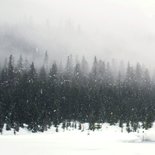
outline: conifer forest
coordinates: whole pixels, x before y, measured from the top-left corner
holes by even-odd
[[[25,60],[22,56],[17,60],[15,60],[14,56],[10,55],[5,63],[0,68],[0,129],[1,133],[5,123],[7,131],[12,128],[16,131],[26,123],[28,130],[35,132],[39,131],[43,132],[53,125],[57,127],[61,122],[63,129],[70,125],[70,122],[74,122],[89,123],[89,129],[94,130],[102,123],[106,122],[112,125],[118,123],[121,128],[125,122],[128,132],[137,130],[141,126],[145,129],[150,128],[155,118],[155,82],[153,76],[150,75],[149,70],[142,65],[138,63],[136,65],[132,65],[128,62],[124,68],[124,62],[121,63],[118,69],[115,64],[116,63],[106,62],[95,57],[91,66],[84,57],[79,61],[73,62],[72,56],[67,57],[65,64],[58,64],[57,62],[49,63],[48,60],[48,55],[46,51],[43,63],[40,67],[36,67],[34,62],[25,61]],[[98,126],[95,125],[97,122]]]

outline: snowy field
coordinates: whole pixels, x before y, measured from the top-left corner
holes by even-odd
[[[103,130],[93,132],[87,131],[82,132],[77,130],[70,129],[70,131],[64,131],[66,132],[61,131],[57,133],[52,131],[52,129],[44,133],[30,133],[22,129],[17,135],[13,135],[12,132],[5,132],[0,138],[0,154],[9,155],[63,155],[61,154],[68,155],[107,155],[146,155],[155,155],[155,150],[154,148],[155,144],[154,139],[155,141],[155,128],[149,130],[144,132],[134,133],[129,134],[125,132],[121,134],[120,128],[116,127],[105,126]]]

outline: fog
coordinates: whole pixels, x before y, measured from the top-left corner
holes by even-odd
[[[39,53],[41,55],[47,50],[52,60],[57,60],[63,61],[66,57],[66,56],[71,54],[78,57],[84,56],[91,60],[95,55],[104,60],[112,59],[112,58],[120,60],[144,63],[148,66],[154,67],[155,47],[154,40],[155,42],[155,1],[151,0],[77,0],[0,0],[0,55],[2,59],[8,54],[12,53],[17,55],[21,53],[28,56],[35,52]]]

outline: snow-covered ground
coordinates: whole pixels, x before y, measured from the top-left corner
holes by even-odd
[[[10,155],[63,155],[61,154],[68,155],[87,155],[85,154],[92,155],[90,154],[97,155],[126,155],[155,155],[155,150],[154,148],[155,144],[154,139],[155,141],[155,127],[149,130],[144,132],[140,131],[139,133],[130,133],[124,132],[122,133],[120,129],[116,126],[112,126],[104,125],[102,130],[93,132],[86,130],[83,132],[76,130],[70,129],[70,131],[61,131],[57,133],[52,131],[55,129],[50,129],[49,131],[42,133],[30,133],[24,129],[20,131],[17,135],[13,135],[12,132],[5,132],[0,138],[0,154]]]

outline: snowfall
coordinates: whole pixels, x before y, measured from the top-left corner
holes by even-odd
[[[67,130],[59,129],[59,132],[55,132],[55,128],[53,127],[47,131],[43,133],[32,133],[26,130],[27,129],[22,129],[14,135],[13,130],[9,131],[4,130],[2,135],[0,135],[0,154],[10,155],[63,155],[61,154],[68,155],[88,155],[86,154],[93,155],[125,155],[155,155],[155,148],[154,150],[155,142],[155,124],[151,129],[147,130],[142,129],[137,132],[128,133],[125,131],[122,132],[120,128],[116,125],[115,126],[111,126],[107,124],[103,124],[101,129],[97,131],[90,131],[83,125],[85,129],[83,131],[71,128]]]

